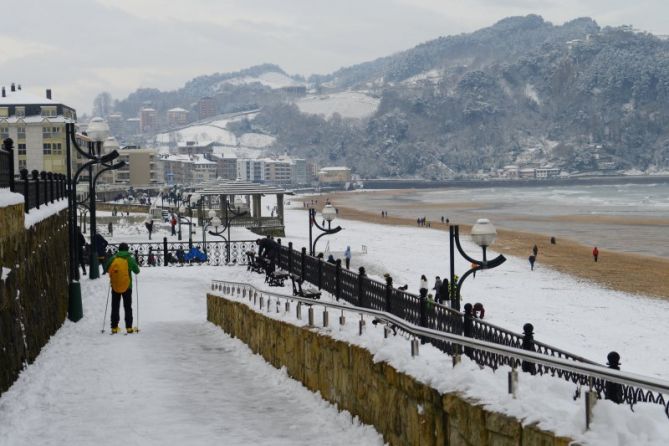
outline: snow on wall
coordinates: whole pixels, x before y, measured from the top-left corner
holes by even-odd
[[[12,192],[7,188],[0,188],[0,207],[4,207],[19,204],[24,202],[24,198],[22,194]]]
[[[68,203],[67,199],[63,199],[56,201],[52,204],[41,205],[39,209],[34,208],[29,211],[25,216],[24,224],[26,229],[30,228],[36,224],[67,208]]]

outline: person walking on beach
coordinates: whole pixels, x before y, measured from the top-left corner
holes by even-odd
[[[419,291],[421,299],[422,298],[426,298],[428,291],[428,283],[427,279],[425,275],[421,275]]]
[[[344,254],[345,260],[345,266],[347,270],[350,268],[350,263],[352,255],[351,252],[350,246],[347,246]]]
[[[531,254],[528,258],[529,263],[530,263],[531,269],[533,272],[535,262],[536,260],[536,256],[535,254]]]
[[[597,262],[598,260],[599,251],[597,247],[595,246],[592,251],[592,255],[593,255],[594,262]]]
[[[537,257],[538,253],[538,247],[535,243],[532,249],[532,252],[535,258]]]

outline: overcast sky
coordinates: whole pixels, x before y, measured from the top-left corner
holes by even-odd
[[[48,87],[54,89],[54,98],[76,107],[79,113],[90,112],[94,95],[105,90],[120,100],[139,87],[177,89],[194,76],[236,70],[266,62],[278,64],[290,74],[328,73],[339,68],[383,56],[440,36],[474,31],[508,16],[535,13],[556,24],[584,16],[593,17],[601,26],[626,24],[656,34],[669,34],[669,0],[425,0],[70,0],[52,1],[23,0],[6,9],[0,32],[0,77],[3,85],[20,82],[26,90],[40,94]]]

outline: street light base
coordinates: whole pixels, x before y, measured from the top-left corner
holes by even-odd
[[[89,270],[89,279],[98,279],[99,277],[99,265],[97,256],[93,253],[91,253],[91,258]]]
[[[79,282],[73,282],[69,284],[68,316],[68,319],[74,322],[78,322],[79,320],[83,318],[83,310],[81,292],[81,287]]]

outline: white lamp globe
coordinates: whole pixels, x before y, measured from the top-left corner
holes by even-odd
[[[487,247],[491,245],[494,241],[497,234],[496,229],[489,219],[478,219],[471,229],[471,233],[470,233],[472,241],[478,245],[482,247]]]
[[[335,219],[336,213],[336,209],[330,204],[328,204],[323,207],[321,213],[323,217],[326,221],[331,222]]]
[[[211,221],[211,225],[215,227],[216,228],[220,226],[221,226],[222,223],[220,218],[216,216],[214,216]]]
[[[186,213],[186,209],[183,205],[179,207],[179,212],[180,214],[184,214]]]
[[[208,211],[208,215],[210,219],[214,219],[212,218],[216,217],[216,211],[212,209]]]

